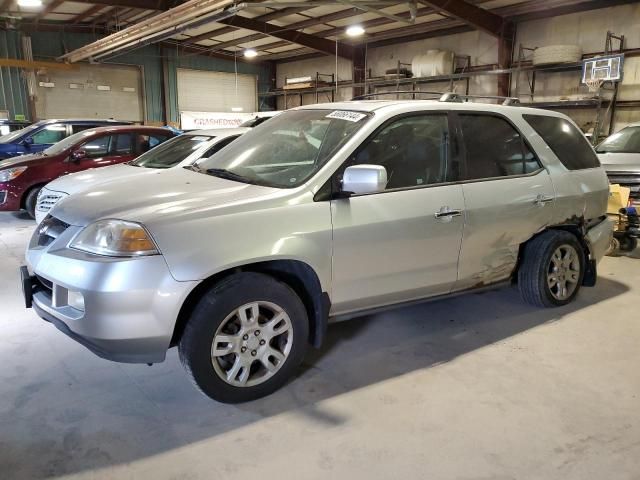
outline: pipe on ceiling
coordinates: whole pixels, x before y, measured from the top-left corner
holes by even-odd
[[[410,17],[409,19],[385,12],[377,8],[375,8],[366,4],[352,0],[336,0],[336,3],[342,4],[346,6],[350,6],[368,13],[373,13],[379,16],[387,18],[397,22],[400,22],[414,25],[417,14],[417,6],[415,0],[411,0],[406,2],[408,4],[410,12]]]
[[[212,21],[213,17],[227,18],[236,14],[240,9],[234,6],[234,0],[191,0],[182,4],[92,43],[63,55],[58,59],[72,63],[93,58],[106,52],[113,52],[131,46],[141,39],[149,39],[172,32],[174,35],[195,25]],[[232,8],[225,10],[224,9],[231,6]]]

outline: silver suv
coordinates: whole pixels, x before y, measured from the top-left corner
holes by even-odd
[[[29,244],[22,273],[26,305],[99,356],[120,362],[163,362],[168,347],[178,346],[180,359],[198,387],[209,397],[224,402],[241,402],[267,395],[285,384],[302,361],[307,345],[321,346],[328,323],[398,305],[516,282],[524,300],[539,307],[555,307],[572,302],[582,285],[595,285],[596,265],[611,241],[611,224],[605,219],[608,180],[593,150],[574,123],[562,114],[520,107],[444,101],[359,101],[303,107],[280,114],[208,158],[188,167],[123,178],[75,193],[59,202],[35,232]]]

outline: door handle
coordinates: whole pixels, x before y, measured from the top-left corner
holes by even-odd
[[[462,214],[462,210],[458,209],[452,209],[447,206],[442,206],[439,211],[435,212],[434,215],[436,219],[451,217],[461,216]]]
[[[554,197],[549,195],[538,194],[533,203],[539,206],[543,206],[547,203],[554,201]]]

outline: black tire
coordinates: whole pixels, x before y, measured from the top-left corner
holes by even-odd
[[[243,272],[231,275],[214,286],[204,294],[195,307],[186,325],[178,346],[180,359],[185,369],[197,387],[206,395],[215,400],[225,403],[240,403],[260,398],[270,394],[283,386],[295,373],[303,359],[307,347],[309,327],[306,309],[297,294],[287,285],[265,274],[249,272]],[[256,385],[250,386],[233,386],[220,377],[213,365],[212,346],[216,333],[223,322],[237,309],[247,303],[258,302],[269,302],[278,306],[287,314],[290,320],[293,334],[289,352],[282,364],[271,377]],[[262,368],[262,364],[258,363],[256,368]]]
[[[638,242],[639,241],[635,238],[627,235],[623,235],[618,238],[620,251],[625,252],[631,252],[636,249]]]
[[[541,234],[527,243],[524,248],[523,255],[518,272],[518,286],[522,297],[524,301],[534,306],[550,308],[565,305],[573,301],[578,292],[583,281],[586,262],[585,253],[581,245],[573,234],[564,231],[550,230]],[[569,245],[578,253],[580,269],[578,279],[574,290],[566,299],[558,299],[552,292],[547,279],[552,260],[552,256],[557,248]]]
[[[35,211],[37,200],[38,195],[42,188],[42,186],[38,186],[32,188],[27,194],[25,198],[25,209],[31,218],[35,220]]]
[[[620,248],[620,242],[615,236],[611,238],[611,241],[609,246],[605,253],[606,256],[617,256],[619,252]]]

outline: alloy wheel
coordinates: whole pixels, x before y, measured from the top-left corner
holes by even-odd
[[[224,382],[237,387],[250,387],[264,382],[278,372],[288,357],[293,344],[293,327],[288,314],[279,306],[273,303],[264,301],[257,301],[242,305],[227,316],[220,325],[214,336],[211,348],[211,360],[216,373]]]

